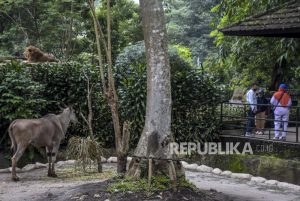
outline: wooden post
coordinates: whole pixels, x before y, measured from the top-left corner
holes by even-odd
[[[151,185],[152,171],[153,171],[152,168],[152,160],[151,157],[148,161],[148,192],[150,192]]]

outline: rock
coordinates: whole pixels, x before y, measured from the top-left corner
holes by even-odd
[[[23,171],[19,168],[16,168],[16,172],[19,173]],[[12,172],[12,167],[8,168],[9,170],[9,172]]]
[[[300,186],[299,185],[289,184],[288,187],[288,189],[293,190],[295,191],[300,192]]]
[[[0,173],[10,173],[11,172],[9,168],[5,168],[7,169],[0,169]]]
[[[107,161],[107,159],[105,157],[101,156],[101,161],[102,163],[106,163]]]
[[[222,172],[222,170],[218,168],[216,168],[212,170],[212,173],[215,174],[220,175]]]
[[[112,157],[108,158],[107,162],[110,163],[117,163],[117,157]]]
[[[251,177],[251,181],[257,183],[263,183],[268,179],[266,179],[262,177]]]
[[[204,172],[212,172],[213,168],[209,167],[205,165],[202,165],[198,167],[197,170],[197,171]]]
[[[272,186],[277,185],[278,181],[276,180],[268,180],[264,182],[266,183],[264,184],[270,185],[268,186]]]
[[[88,195],[83,195],[78,199],[81,200],[86,200],[84,199],[88,197]]]
[[[35,169],[35,164],[28,164],[22,168],[22,171],[26,171],[24,172],[30,171]]]
[[[133,157],[127,157],[127,162],[131,162],[132,158]]]
[[[285,182],[278,182],[277,185],[279,188],[288,189],[290,184]]]
[[[46,164],[41,163],[37,162],[35,164],[35,168],[38,169],[43,168],[47,168],[48,165]]]
[[[100,198],[101,197],[100,194],[94,194],[94,198]]]
[[[189,165],[187,162],[183,161],[181,161],[182,167],[185,168],[186,168],[187,165]]]
[[[237,179],[250,180],[252,177],[252,175],[243,173],[232,173],[231,176],[231,178]]]
[[[76,161],[77,160],[68,160],[64,162],[66,163],[64,164],[69,165],[75,165]]]
[[[198,166],[198,165],[194,163],[195,164],[190,164],[186,165],[185,169],[190,170],[195,170],[193,171],[197,170]]]
[[[219,175],[229,177],[232,175],[232,172],[227,170],[228,171],[224,171]]]
[[[278,182],[277,185],[279,188],[292,190],[296,191],[300,191],[300,186],[284,182]]]
[[[65,165],[65,161],[59,161],[55,164],[58,166],[62,166]]]

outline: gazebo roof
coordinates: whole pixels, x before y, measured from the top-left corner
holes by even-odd
[[[292,0],[282,5],[266,11],[266,12],[250,17],[245,20],[224,28],[218,31],[222,31],[225,35],[244,36],[254,36],[277,37],[285,37],[300,38],[300,0]]]

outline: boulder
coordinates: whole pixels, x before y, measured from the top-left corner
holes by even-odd
[[[182,167],[185,168],[186,168],[187,165],[189,165],[187,162],[183,161],[181,161]]]
[[[19,168],[16,168],[16,172],[19,173],[23,171]],[[9,170],[9,172],[12,172],[12,167],[8,168]]]
[[[216,168],[212,170],[212,173],[215,174],[220,175],[222,172],[222,170],[218,168]]]
[[[264,184],[267,184],[269,186],[273,186],[277,185],[278,181],[276,180],[268,180],[264,182],[266,183]]]
[[[228,171],[224,171],[219,175],[229,177],[232,175],[232,172],[227,170]]]
[[[237,179],[250,180],[252,177],[252,175],[244,173],[232,173],[231,176],[231,178]]]
[[[190,164],[186,165],[185,169],[190,170],[196,171],[198,167],[198,165],[194,163],[195,164]]]
[[[107,162],[110,163],[117,163],[117,157],[112,157],[108,158]]]
[[[212,172],[213,168],[209,167],[205,165],[202,165],[197,167],[197,171],[202,172]]]
[[[47,168],[48,166],[48,164],[45,164],[37,162],[35,164],[35,168],[38,169],[43,168]]]
[[[22,171],[25,172],[30,171],[36,169],[36,168],[35,164],[28,164],[22,168]]]
[[[62,166],[66,164],[65,161],[58,161],[56,164],[56,166]]]
[[[10,169],[8,168],[4,168],[6,169],[0,169],[0,173],[10,173]]]
[[[76,160],[68,160],[64,162],[66,163],[64,164],[69,165],[75,165],[76,164]]]
[[[252,182],[259,183],[263,183],[268,179],[266,179],[262,177],[252,177],[251,180]]]
[[[132,158],[133,157],[127,157],[127,162],[131,162]]]
[[[105,157],[101,156],[101,161],[102,163],[106,163],[107,161],[107,159]]]
[[[300,186],[284,182],[278,182],[277,185],[279,188],[291,190],[300,192],[298,191],[300,191]]]

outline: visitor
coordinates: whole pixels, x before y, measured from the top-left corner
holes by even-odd
[[[250,105],[247,117],[246,127],[246,131],[245,136],[248,137],[252,135],[252,131],[255,125],[255,114],[257,110],[257,99],[256,95],[257,85],[256,83],[253,83],[251,89],[247,92],[246,97],[247,103]]]
[[[274,126],[275,132],[274,130],[275,135],[273,139],[276,140],[280,140],[285,141],[286,139],[286,132],[288,127],[289,113],[290,107],[292,103],[290,95],[286,92],[287,89],[287,85],[283,84],[281,84],[278,91],[274,93],[274,94],[270,102],[273,106],[274,116]],[[280,134],[280,126],[282,126],[282,131],[280,136]]]
[[[267,108],[268,101],[265,96],[264,90],[263,89],[259,89],[257,96],[257,111],[255,116],[256,134],[258,135],[262,135],[264,134],[265,124],[266,110],[267,112],[268,106]]]

